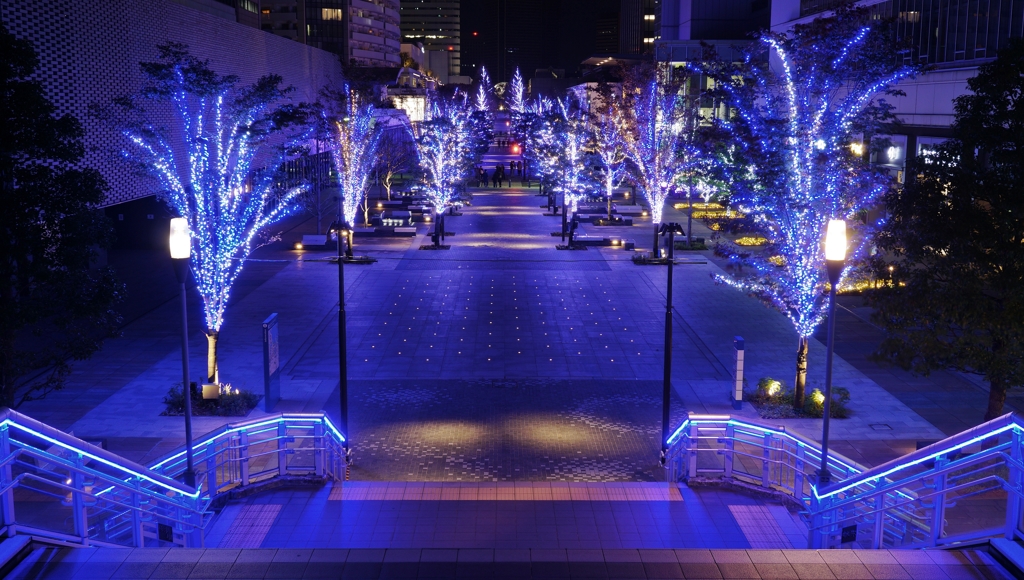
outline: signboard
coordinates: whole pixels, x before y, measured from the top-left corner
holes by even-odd
[[[263,403],[265,412],[271,412],[280,398],[280,357],[278,339],[278,328],[277,313],[272,313],[263,323],[264,384],[265,390]]]
[[[841,543],[844,544],[848,543],[855,542],[857,538],[857,526],[855,523],[854,525],[843,527],[841,530]]]
[[[743,395],[744,375],[745,343],[743,338],[739,336],[734,336],[735,363],[735,376],[734,387],[731,394],[734,408],[738,410],[742,408]]]

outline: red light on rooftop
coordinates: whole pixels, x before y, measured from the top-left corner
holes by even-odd
[[[471,34],[474,36],[478,36],[478,32],[475,31]]]
[[[449,46],[448,49],[449,51],[453,51],[453,46]]]

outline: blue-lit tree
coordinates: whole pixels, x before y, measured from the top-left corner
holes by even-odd
[[[330,150],[339,188],[342,221],[350,227],[349,232],[354,227],[360,206],[364,201],[371,176],[376,163],[376,156],[381,133],[376,124],[374,106],[346,87],[338,97],[341,113],[329,118],[325,113],[323,120],[329,127]],[[350,237],[347,247],[348,256],[351,257],[352,246]]]
[[[118,100],[117,115],[129,144],[123,157],[159,182],[159,195],[177,213],[188,220],[192,241],[191,265],[202,300],[208,341],[208,381],[217,382],[217,342],[232,288],[262,230],[295,208],[293,202],[306,186],[284,186],[278,169],[298,135],[285,130],[302,118],[294,107],[276,105],[291,91],[281,86],[282,79],[275,75],[265,76],[249,87],[238,87],[238,77],[217,75],[206,62],[190,55],[185,45],[171,43],[159,46],[160,60],[141,64],[146,83],[139,95]],[[174,122],[171,126],[161,114],[169,109]]]
[[[415,127],[416,141],[419,163],[425,174],[425,183],[427,195],[435,214],[435,245],[439,243],[440,234],[443,230],[443,213],[455,199],[458,185],[469,173],[478,154],[480,137],[475,129],[473,113],[463,99],[457,98],[450,100],[436,100],[431,103],[429,120],[420,123]]]
[[[690,144],[697,121],[697,110],[682,92],[682,83],[665,81],[665,71],[659,70],[648,76],[653,77],[624,92],[624,106],[617,109],[620,113],[618,122],[622,130],[632,181],[649,205],[654,226],[653,256],[658,256],[658,235],[666,199],[677,187],[679,178],[685,167],[699,157],[699,153]]]
[[[491,110],[491,96],[493,87],[485,66],[481,66],[475,103],[474,103],[476,110],[486,112]]]
[[[750,256],[756,275],[743,278],[719,278],[782,311],[791,321],[798,335],[795,406],[802,407],[806,380],[808,340],[826,313],[823,239],[829,219],[846,219],[855,232],[846,263],[856,263],[865,253],[870,225],[861,223],[856,216],[875,205],[890,186],[890,178],[867,164],[852,150],[858,134],[884,133],[882,126],[889,118],[889,108],[881,97],[895,83],[914,74],[915,68],[902,65],[891,32],[883,23],[871,20],[866,10],[843,5],[830,17],[795,27],[789,35],[764,35],[750,51],[746,63],[738,68],[705,69],[718,81],[719,94],[737,114],[722,125],[734,135],[736,163],[731,164],[732,204],[741,208],[769,243],[763,251]],[[767,53],[776,64],[769,69],[762,64]]]
[[[563,104],[558,114],[560,118],[557,122],[561,126],[557,132],[560,151],[558,168],[555,173],[555,189],[562,194],[570,214],[575,214],[581,201],[585,200],[595,186],[586,165],[586,159],[592,139],[589,125],[585,113],[573,105]]]
[[[509,110],[515,115],[524,113],[526,110],[525,91],[525,87],[522,75],[518,67],[516,67],[509,86],[506,101]]]
[[[590,147],[595,156],[599,159],[603,168],[602,183],[607,204],[608,219],[612,220],[612,199],[614,188],[618,186],[627,172],[625,143],[619,121],[621,114],[617,111],[621,106],[620,101],[609,92],[606,97],[607,101],[602,111],[596,112],[590,117],[592,141]]]

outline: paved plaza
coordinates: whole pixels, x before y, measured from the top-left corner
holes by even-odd
[[[473,204],[447,221],[452,250],[422,251],[426,228],[415,238],[357,238],[357,251],[379,259],[374,265],[346,265],[352,439],[356,479],[448,481],[659,481],[657,459],[662,369],[665,268],[634,266],[627,251],[609,248],[570,252],[554,250],[561,218],[545,216],[537,189],[472,190]],[[262,392],[261,321],[274,311],[279,314],[283,375],[279,411],[337,410],[337,266],[327,261],[330,251],[290,251],[291,241],[310,226],[295,219],[280,244],[261,249],[243,272],[221,334],[221,378],[237,387]],[[163,395],[181,378],[175,300],[135,320],[92,359],[78,364],[68,389],[20,410],[83,437],[105,440],[109,448],[138,460],[152,459],[181,444],[181,418],[160,416]],[[686,412],[733,412],[728,396],[733,366],[733,337],[745,337],[748,382],[767,375],[788,380],[792,375],[796,336],[785,317],[732,289],[714,284],[711,274],[722,271],[714,259],[676,266],[673,358],[674,422]],[[946,388],[925,392],[938,378],[916,379],[865,360],[865,333],[849,337],[841,328],[865,326],[855,305],[842,313],[835,383],[852,390],[851,418],[833,422],[834,445],[857,461],[873,464],[942,437],[972,420],[966,412],[953,413],[951,399],[967,407],[984,404],[984,391],[960,377],[946,376]],[[197,296],[191,295],[191,368],[198,379],[206,365]],[[620,236],[649,247],[650,221],[631,227],[584,227],[596,234]],[[812,387],[822,383],[824,347],[812,340],[809,379]],[[777,421],[813,439],[819,436],[820,420]],[[211,431],[229,418],[196,418],[196,433]],[[934,395],[946,393],[946,406],[937,413]],[[844,349],[859,360],[856,368],[842,359]],[[684,218],[671,208],[667,219]],[[755,415],[747,405],[739,414]]]
[[[462,561],[462,550],[484,550],[497,563],[501,549],[528,563],[537,550],[555,550],[565,563],[587,550],[589,561],[645,563],[646,551],[686,548],[787,549],[805,546],[806,529],[789,506],[737,491],[667,483],[659,462],[666,267],[635,266],[623,249],[555,250],[560,217],[546,216],[536,189],[471,190],[473,204],[447,220],[451,250],[420,251],[429,240],[425,226],[416,238],[356,238],[357,253],[377,258],[375,265],[345,265],[350,385],[351,481],[319,487],[271,490],[227,505],[214,520],[207,537],[210,559],[243,548],[306,550],[347,549],[381,568],[392,555],[408,565],[434,557],[432,550],[452,550],[448,562]],[[282,370],[280,411],[338,411],[337,265],[328,261],[331,251],[289,249],[310,224],[297,218],[285,223],[281,243],[258,250],[244,271],[227,312],[220,345],[221,380],[262,393],[261,321],[274,311],[279,315]],[[176,301],[172,300],[140,316],[91,360],[77,364],[69,388],[20,410],[139,462],[152,460],[183,444],[182,418],[161,416],[163,395],[181,378]],[[749,405],[734,411],[728,395],[732,380],[734,336],[745,337],[748,381],[767,376],[790,380],[797,337],[784,316],[712,279],[723,267],[708,251],[682,256],[674,278],[673,426],[689,412],[757,415]],[[851,418],[832,422],[833,448],[861,463],[875,465],[978,422],[986,393],[978,385],[950,372],[920,379],[867,360],[879,333],[858,301],[846,299],[839,320],[835,383],[851,389]],[[190,364],[197,379],[206,367],[198,296],[190,295]],[[583,227],[588,233],[632,239],[649,249],[652,226],[646,218],[633,227]],[[822,384],[824,347],[812,339],[809,383]],[[813,439],[820,437],[820,420],[774,421]],[[193,422],[198,436],[232,419],[200,417]],[[684,220],[671,208],[667,219]]]

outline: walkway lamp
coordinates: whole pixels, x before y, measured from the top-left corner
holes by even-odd
[[[668,242],[666,253],[667,257],[667,286],[665,320],[665,330],[663,376],[662,438],[661,463],[665,464],[667,457],[667,442],[669,435],[671,392],[672,303],[672,292],[674,253],[674,236],[684,234],[682,228],[678,223],[663,223],[658,232],[663,236],[667,236]]]
[[[821,450],[821,465],[818,475],[818,488],[829,483],[831,478],[828,466],[828,447],[832,394],[832,368],[834,347],[835,303],[838,284],[845,265],[847,243],[845,222],[841,220],[830,220],[827,227],[825,243],[825,256],[827,276],[830,284],[828,309],[827,340],[827,352],[825,372],[825,388],[823,406],[823,428]]]
[[[329,226],[329,231],[337,236],[338,289],[339,306],[338,319],[339,361],[339,381],[340,421],[339,428],[344,437],[344,445],[346,461],[349,461],[350,441],[350,434],[348,428],[347,351],[346,332],[345,289],[343,244],[349,241],[349,227],[342,221],[336,221]]]
[[[192,392],[189,377],[189,360],[186,283],[189,275],[191,242],[191,238],[186,218],[171,218],[170,223],[169,249],[177,280],[180,286],[182,363],[183,391],[185,422],[186,454],[187,465],[184,475],[184,483],[192,488],[196,487],[192,438],[192,417],[191,398]]]

